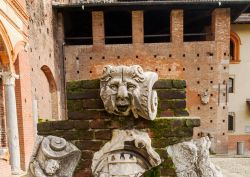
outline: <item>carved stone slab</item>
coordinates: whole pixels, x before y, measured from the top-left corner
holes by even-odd
[[[112,140],[104,145],[104,147],[99,151],[95,153],[93,158],[92,165],[92,172],[95,177],[138,177],[142,175],[145,171],[149,170],[154,167],[159,165],[161,162],[159,155],[155,152],[151,146],[151,140],[147,133],[136,130],[114,130]]]
[[[45,137],[41,136],[38,136],[36,142],[32,156],[30,162],[28,172],[28,176],[31,177],[72,177],[74,170],[80,159],[81,155],[81,151],[78,149],[72,144],[66,141],[65,139],[53,136],[49,136]]]
[[[177,144],[167,147],[167,151],[168,153],[172,158],[176,168],[176,172],[178,177],[223,177],[223,176],[219,168],[214,165],[209,158],[209,149],[211,145],[211,143],[208,137],[204,137],[197,140],[192,140],[190,141]]]
[[[123,116],[128,116],[132,112],[135,118],[139,118],[137,117],[140,116],[146,119],[153,120],[155,119],[157,112],[158,103],[157,92],[154,90],[152,90],[153,85],[158,79],[158,75],[153,72],[144,72],[142,68],[138,65],[128,66],[113,66],[107,65],[103,71],[103,75],[101,79],[100,88],[101,90],[100,95],[105,107],[106,111],[112,114]]]

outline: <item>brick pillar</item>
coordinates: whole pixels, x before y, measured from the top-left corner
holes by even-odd
[[[184,33],[183,24],[183,10],[173,10],[171,11],[170,20],[170,25],[171,41],[173,43],[182,43],[183,41],[183,31]]]
[[[212,13],[212,22],[211,27],[213,38],[216,41],[224,42],[228,42],[230,39],[230,9],[225,9],[226,8],[222,9],[215,9]]]
[[[92,23],[93,39],[93,45],[96,46],[104,46],[105,42],[104,24],[104,15],[102,11],[93,11],[92,14]]]
[[[133,44],[143,44],[144,42],[144,22],[143,11],[133,11],[132,14],[132,32]]]
[[[27,53],[23,51],[22,51],[18,54],[18,58],[15,62],[15,67],[16,73],[20,76],[20,80],[16,80],[16,88],[15,86],[16,92],[17,112],[18,120],[19,138],[20,142],[21,164],[21,169],[26,170],[32,153],[34,142],[34,130],[33,126],[32,107],[31,81],[30,68],[29,58]]]
[[[229,76],[229,55],[230,33],[230,9],[215,9],[212,14],[212,22],[211,26],[212,32],[212,36],[215,41],[216,48],[215,59],[213,62],[217,64],[220,68],[216,79],[218,84],[218,93],[220,93],[218,96],[219,98],[217,110],[216,120],[215,135],[216,139],[215,150],[216,153],[227,153],[228,149],[228,139],[227,135],[228,127],[228,119],[227,98],[226,94],[227,90],[226,84],[228,80]]]

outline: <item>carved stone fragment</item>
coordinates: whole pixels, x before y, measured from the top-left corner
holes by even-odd
[[[210,95],[207,89],[205,92],[201,93],[200,97],[201,101],[201,103],[205,105],[209,103],[210,97]]]
[[[146,119],[153,120],[155,119],[157,112],[158,100],[156,91],[152,89],[153,85],[158,79],[158,75],[153,72],[144,72],[142,68],[138,65],[128,66],[111,66],[109,65],[104,68],[103,73],[101,80],[100,86],[101,90],[100,95],[103,102],[105,108],[107,112],[121,116],[128,116],[132,112],[135,118],[139,118],[137,117],[140,116]]]
[[[80,159],[81,153],[81,151],[77,149],[74,145],[66,141],[65,139],[53,136],[49,136],[45,137],[41,136],[38,136],[36,142],[29,166],[28,175],[30,177],[72,177],[74,171],[77,164]]]
[[[214,165],[209,158],[209,149],[211,145],[211,143],[208,137],[204,137],[197,140],[192,140],[190,141],[177,144],[167,147],[167,151],[170,156],[172,157],[173,161],[174,164],[176,168],[176,172],[178,177],[223,177],[223,176],[219,168]]]
[[[104,145],[104,147],[99,151],[95,153],[93,158],[92,165],[92,172],[95,177],[138,177],[142,175],[145,171],[149,170],[154,167],[159,165],[161,162],[159,155],[155,152],[151,146],[151,140],[147,133],[136,130],[114,130],[112,140]]]

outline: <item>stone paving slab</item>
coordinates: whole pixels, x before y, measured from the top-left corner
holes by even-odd
[[[250,177],[250,158],[242,158],[236,157],[236,158],[225,156],[226,157],[222,157],[218,156],[214,157],[215,156],[211,157],[212,162],[219,167],[220,167],[224,176],[225,177]]]

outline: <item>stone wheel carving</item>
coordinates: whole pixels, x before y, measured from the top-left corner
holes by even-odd
[[[54,177],[72,177],[74,171],[77,164],[80,159],[81,153],[74,145],[68,142],[64,139],[59,137],[51,136],[43,137],[38,135],[37,139],[29,166],[28,176],[31,177],[45,177],[49,176]]]
[[[147,133],[134,130],[114,130],[112,140],[104,145],[102,149],[94,154],[92,166],[92,172],[95,177],[108,177],[113,176],[118,177],[122,177],[126,176],[131,177],[138,177],[142,175],[146,171],[160,164],[161,162],[159,155],[155,152],[151,146],[151,141]]]

